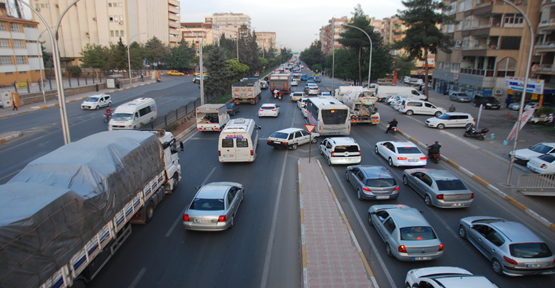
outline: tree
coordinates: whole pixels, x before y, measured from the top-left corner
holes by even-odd
[[[86,45],[80,53],[82,57],[79,59],[82,64],[80,64],[84,67],[93,68],[102,68],[105,63],[104,59],[102,57],[102,46],[95,44],[86,44]]]
[[[428,66],[427,57],[428,53],[437,54],[438,49],[448,53],[452,52],[451,48],[454,44],[452,37],[445,34],[438,28],[439,25],[456,24],[457,22],[453,17],[436,11],[443,11],[452,9],[442,2],[434,0],[409,0],[401,2],[409,9],[400,11],[397,15],[404,25],[409,27],[406,31],[399,33],[406,36],[402,40],[395,43],[395,48],[400,49],[404,49],[408,54],[408,59],[412,60],[417,59],[424,61],[425,69],[425,83],[428,83]],[[428,89],[425,89],[426,96],[428,96]]]
[[[405,76],[410,76],[410,71],[415,69],[415,65],[414,61],[410,60],[409,60],[407,56],[400,56],[402,57],[397,57],[395,60],[395,67],[398,71],[398,77],[401,78]]]
[[[191,68],[191,62],[195,53],[194,49],[190,48],[185,40],[182,39],[179,45],[175,46],[170,49],[170,53],[167,56],[166,63],[168,63],[169,68],[174,69],[181,71],[187,68]]]
[[[354,49],[340,48],[342,49],[336,49],[335,54],[335,62],[334,77],[342,79],[356,79],[358,76],[358,72],[357,68],[358,64],[358,60],[357,51]],[[327,59],[329,64],[332,62],[332,55],[328,55]]]
[[[217,96],[225,94],[230,88],[231,73],[226,62],[226,52],[224,48],[217,46],[210,50],[210,52],[207,56],[204,66],[206,66],[207,70],[210,71],[204,84],[204,93],[207,95],[218,97]]]
[[[145,51],[146,51],[145,55],[148,63],[157,66],[163,64],[166,57],[169,52],[168,46],[163,43],[157,38],[153,37],[146,42],[145,47]]]
[[[123,43],[121,37],[120,37],[118,42],[114,45],[115,44],[111,44],[110,49],[110,57],[109,55],[111,69],[123,70],[127,70],[128,68],[127,55],[127,48]]]
[[[226,63],[231,74],[230,75],[230,84],[233,83],[241,81],[239,80],[245,77],[250,68],[247,65],[243,64],[238,61],[234,59],[230,59],[226,61]]]
[[[135,70],[140,69],[144,66],[144,47],[140,44],[136,42],[132,42],[134,43],[131,43],[129,52],[130,54],[130,59],[131,69]]]

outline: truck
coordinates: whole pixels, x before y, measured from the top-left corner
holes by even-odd
[[[155,209],[164,196],[175,190],[181,178],[181,171],[175,137],[165,130],[149,131],[117,130],[98,133],[61,147],[31,162],[5,184],[0,185],[0,275],[0,287],[85,287],[111,258],[131,234],[131,223],[147,223],[153,219]]]
[[[335,88],[334,96],[336,99],[342,102],[343,95],[348,91],[355,89],[359,89],[363,87],[361,86],[339,86],[336,90]]]
[[[229,114],[227,112],[227,107],[225,103],[221,104],[208,104],[202,105],[196,108],[196,117],[197,127],[198,131],[221,131],[225,125],[229,122],[230,118]]]
[[[270,89],[273,95],[275,90],[282,91],[284,95],[290,93],[291,89],[291,85],[292,75],[288,73],[282,73],[278,74],[271,74],[269,77]]]
[[[378,113],[378,109],[374,105],[378,98],[374,95],[375,89],[369,88],[360,88],[354,89],[346,92],[343,96],[342,101],[345,105],[349,107],[351,114],[351,123],[354,125],[361,123],[373,124],[376,125],[380,123],[380,114]]]
[[[244,103],[257,104],[261,97],[261,87],[259,79],[244,79],[239,82],[232,84],[231,90],[233,99],[236,104]]]

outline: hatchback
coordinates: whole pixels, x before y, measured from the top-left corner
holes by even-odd
[[[305,129],[295,128],[289,128],[280,130],[273,133],[267,140],[267,144],[275,148],[286,148],[294,150],[300,145],[309,143],[317,143],[319,134],[314,132],[309,134]]]
[[[446,112],[448,112],[444,108],[438,107],[431,103],[427,101],[417,100],[406,100],[402,106],[397,110],[401,113],[404,113],[409,116],[415,114],[434,115],[437,117]]]
[[[294,79],[292,79],[291,82],[291,86],[298,86],[298,80]]]
[[[425,122],[426,126],[434,128],[442,129],[448,127],[463,127],[467,128],[471,126],[475,125],[475,119],[469,113],[455,112],[449,112],[441,115],[437,117],[428,118]]]
[[[305,98],[306,96],[305,92],[292,92],[290,95],[290,99],[292,102],[296,102],[300,100],[301,98]]]
[[[319,87],[315,84],[306,84],[304,88],[304,92],[309,95],[317,95],[320,91]]]
[[[198,191],[190,204],[186,209],[183,216],[183,224],[185,229],[189,230],[212,231],[221,231],[233,227],[236,214],[240,205],[244,199],[244,190],[242,184],[234,182],[212,182],[201,187],[197,187]]]
[[[359,164],[361,161],[361,152],[360,147],[356,141],[351,137],[334,137],[332,138],[325,138],[320,144],[320,153],[327,159],[328,165],[339,164]]]
[[[390,166],[425,166],[427,163],[427,156],[423,154],[417,146],[413,142],[407,141],[380,141],[375,144],[375,153],[380,155],[387,161]]]
[[[424,198],[424,201],[427,206],[435,206],[441,208],[465,208],[470,206],[474,200],[474,193],[467,188],[461,180],[450,172],[445,170],[427,169],[408,169],[403,172],[403,184],[412,187],[420,196]]]
[[[384,166],[355,165],[357,166],[347,166],[345,177],[347,182],[350,182],[352,186],[357,192],[357,198],[360,200],[367,199],[371,200],[386,199],[397,199],[399,195],[399,186],[389,171]]]
[[[270,104],[266,103],[268,104],[262,104],[260,108],[259,107],[258,116],[261,117],[268,117],[266,116],[272,117],[272,116],[277,118],[279,116],[280,110],[280,106],[275,104]]]
[[[458,233],[461,238],[466,239],[486,257],[491,262],[494,273],[512,276],[535,275],[540,275],[555,274],[555,256],[544,241],[523,224],[506,220],[502,218],[487,216],[471,216],[459,220],[459,228]]]
[[[100,94],[102,95],[97,95],[89,96],[81,105],[81,109],[98,109],[102,107],[108,107],[112,105],[112,100],[110,95],[106,94]]]
[[[368,210],[368,221],[371,226],[374,226],[380,236],[385,243],[386,254],[390,257],[394,257],[402,261],[422,261],[438,259],[443,255],[444,246],[439,239],[433,228],[417,209],[404,205],[383,204],[385,205],[372,205]]]

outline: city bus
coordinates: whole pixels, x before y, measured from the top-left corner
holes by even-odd
[[[309,124],[316,125],[315,132],[319,133],[322,136],[349,135],[351,127],[350,112],[348,107],[333,97],[312,97],[307,100],[305,108],[307,109],[307,117]]]

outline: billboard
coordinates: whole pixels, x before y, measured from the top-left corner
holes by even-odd
[[[517,91],[523,91],[524,82],[524,78],[520,77],[514,77],[506,76],[505,79],[504,87],[507,89],[511,89]],[[544,88],[544,80],[536,79],[528,79],[527,87],[526,92],[530,93],[539,94],[543,94]]]

